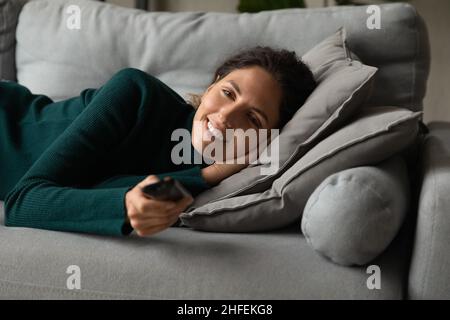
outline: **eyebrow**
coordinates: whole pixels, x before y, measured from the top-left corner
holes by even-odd
[[[250,108],[261,115],[265,120],[267,124],[269,123],[267,115],[260,109],[252,106]],[[231,84],[236,91],[237,91],[240,96],[241,94],[241,92],[239,87],[236,82],[232,80],[228,80],[227,82]]]

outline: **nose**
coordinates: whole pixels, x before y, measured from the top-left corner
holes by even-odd
[[[221,108],[219,112],[219,119],[221,123],[225,128],[225,129],[229,129],[233,128],[232,125],[234,114],[233,107],[230,107],[226,108]]]

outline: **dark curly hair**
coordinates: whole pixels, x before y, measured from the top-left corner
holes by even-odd
[[[282,90],[282,102],[280,108],[280,120],[277,127],[281,130],[284,126],[304,103],[308,97],[316,87],[316,82],[311,71],[305,63],[296,55],[295,51],[289,51],[285,49],[276,49],[266,46],[257,46],[252,48],[243,50],[225,60],[216,70],[210,85],[222,79],[234,70],[255,66],[261,67],[271,74],[279,84]],[[196,108],[201,104],[201,96],[193,94],[188,94],[191,98],[189,102]]]

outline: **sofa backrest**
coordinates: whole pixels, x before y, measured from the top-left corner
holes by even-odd
[[[23,6],[27,0],[0,0],[0,79],[16,81],[16,72],[14,60],[15,60],[15,36],[18,16]]]
[[[368,6],[353,6],[310,9],[287,9],[250,14],[207,12],[146,12],[96,1],[78,0],[33,0],[25,5],[20,14],[17,30],[17,80],[35,93],[42,93],[58,100],[78,95],[83,88],[98,87],[119,69],[126,67],[139,68],[159,78],[185,98],[187,93],[202,93],[211,81],[216,67],[228,56],[241,49],[257,45],[266,45],[294,50],[301,55],[342,26],[347,29],[348,46],[365,63],[379,68],[369,105],[389,105],[405,107],[415,111],[421,110],[429,71],[429,47],[426,28],[422,20],[411,5],[403,3],[379,5],[381,29],[368,29],[367,22],[373,15],[366,12]],[[70,10],[69,5],[76,5],[81,9],[80,29],[70,29],[67,24],[76,22],[76,13]]]

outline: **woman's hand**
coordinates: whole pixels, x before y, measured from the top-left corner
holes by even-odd
[[[143,188],[149,184],[158,182],[159,178],[154,175],[150,175],[138,184],[132,189],[126,193],[125,198],[127,213],[127,220],[139,236],[148,236],[164,230],[173,225],[177,220],[180,213],[192,203],[194,199],[191,197],[186,197],[176,201],[164,201],[153,199],[142,191]]]

